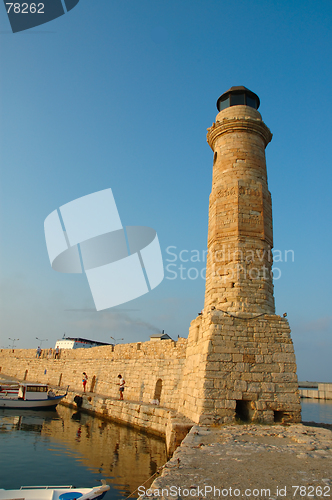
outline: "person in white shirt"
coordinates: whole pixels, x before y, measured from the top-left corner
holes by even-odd
[[[125,383],[125,380],[123,379],[121,374],[118,375],[119,381],[119,390],[120,398],[118,399],[123,400],[123,395]]]

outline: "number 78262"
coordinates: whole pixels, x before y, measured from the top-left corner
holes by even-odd
[[[7,12],[8,14],[11,10],[13,6],[13,8],[12,12],[17,13],[15,14],[22,13],[32,13],[30,14],[39,13],[44,13],[44,4],[42,3],[31,3],[30,5],[27,3],[6,3],[6,6],[9,6]]]

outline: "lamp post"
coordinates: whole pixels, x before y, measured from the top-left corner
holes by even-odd
[[[110,336],[111,340],[112,338],[115,344],[116,346],[118,342],[118,341],[125,340],[123,338],[117,339],[113,338],[115,337]]]
[[[8,339],[12,341],[12,349],[16,348],[15,347],[15,341],[19,341],[19,339],[12,339],[10,338]]]
[[[38,339],[40,343],[40,347],[42,347],[42,343],[45,341],[48,341],[48,339],[41,339],[37,337],[36,336],[37,341]]]

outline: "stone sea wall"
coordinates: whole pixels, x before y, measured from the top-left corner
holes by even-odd
[[[180,339],[176,342],[170,340],[89,348],[60,350],[59,360],[54,358],[54,349],[51,354],[47,349],[43,351],[40,358],[36,358],[36,350],[4,349],[0,351],[0,376],[8,376],[23,380],[45,383],[63,390],[69,385],[68,396],[63,400],[64,404],[77,408],[73,398],[78,395],[82,397],[81,409],[96,415],[165,437],[168,454],[172,454],[194,423],[177,413],[184,360],[186,353],[187,339]],[[121,374],[126,381],[123,401],[119,401],[118,374]],[[87,394],[82,393],[82,371],[88,373]]]
[[[69,390],[67,395],[64,399],[61,404],[75,408],[77,408],[74,398],[79,394],[83,400],[80,409],[86,412],[100,417],[136,428],[165,438],[166,449],[169,456],[174,452],[193,425],[192,421],[172,410],[152,404],[143,403],[136,401],[121,400],[92,393],[80,393]]]
[[[332,384],[326,383],[318,383],[317,385],[317,389],[309,389],[301,388],[300,391],[300,395],[302,398],[317,399],[332,400]]]
[[[65,388],[69,385],[71,390],[82,391],[82,371],[86,372],[88,376],[87,391],[115,398],[118,398],[118,374],[122,375],[125,380],[125,399],[149,404],[152,400],[158,400],[160,405],[177,410],[179,405],[179,398],[183,367],[186,354],[187,339],[180,339],[176,342],[168,340],[97,347],[87,349],[61,350],[59,359],[54,359],[54,353],[48,358],[48,350],[44,350],[41,357],[36,359],[36,349],[1,349],[0,354],[0,373],[23,380],[45,383]]]

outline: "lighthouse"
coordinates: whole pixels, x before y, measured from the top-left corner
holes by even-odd
[[[276,314],[273,291],[272,250],[273,246],[272,203],[268,185],[265,150],[273,136],[263,121],[259,111],[260,99],[255,93],[243,86],[232,87],[217,99],[218,114],[207,134],[207,140],[213,152],[213,168],[212,187],[209,203],[209,210],[205,299],[203,311],[190,325],[179,407],[179,411],[196,422],[202,424],[230,423],[238,420],[264,423],[301,421],[301,410],[296,369],[296,362],[290,329],[287,319]]]
[[[263,121],[258,111],[259,97],[243,86],[231,88],[218,99],[217,104],[219,111],[215,122],[208,131],[207,140],[213,151],[213,177],[209,208],[208,251],[206,281],[205,308],[213,306],[240,315],[245,312],[250,317],[265,312],[270,314],[275,312],[272,277],[272,249],[273,245],[272,224],[272,209],[271,196],[268,188],[265,155],[265,148],[272,138],[272,134]]]

